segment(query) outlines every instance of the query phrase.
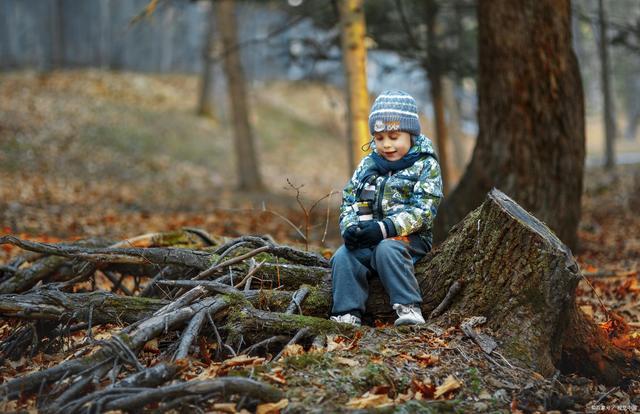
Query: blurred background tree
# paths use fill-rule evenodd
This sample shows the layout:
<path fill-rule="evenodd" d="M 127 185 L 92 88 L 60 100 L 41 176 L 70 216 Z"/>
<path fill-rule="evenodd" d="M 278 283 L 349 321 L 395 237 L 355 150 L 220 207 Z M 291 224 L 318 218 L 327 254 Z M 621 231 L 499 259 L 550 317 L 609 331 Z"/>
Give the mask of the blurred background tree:
<path fill-rule="evenodd" d="M 116 170 L 121 180 L 140 180 L 143 175 L 176 179 L 177 193 L 190 191 L 190 203 L 208 188 L 249 188 L 284 194 L 281 188 L 288 177 L 299 178 L 312 198 L 342 187 L 351 172 L 347 143 L 350 82 L 345 70 L 341 30 L 340 1 L 279 0 L 261 1 L 237 0 L 232 14 L 237 20 L 236 39 L 223 36 L 223 27 L 231 18 L 216 21 L 214 11 L 222 2 L 209 0 L 122 1 L 112 0 L 5 0 L 0 3 L 0 68 L 5 87 L 0 121 L 4 160 L 15 160 L 16 165 L 31 165 L 52 176 L 74 167 L 73 177 L 96 177 L 95 171 Z M 471 157 L 483 120 L 478 118 L 478 99 L 488 102 L 479 91 L 499 82 L 504 70 L 498 67 L 481 82 L 478 73 L 478 3 L 472 0 L 442 1 L 377 0 L 364 3 L 365 36 L 360 36 L 366 53 L 366 91 L 371 98 L 389 87 L 403 89 L 417 97 L 424 131 L 437 144 L 449 197 L 453 193 Z M 632 162 L 640 152 L 637 135 L 640 82 L 638 43 L 640 4 L 633 0 L 591 0 L 573 1 L 571 29 L 585 91 L 587 166 L 606 162 L 604 114 L 608 106 L 614 123 L 627 138 L 613 141 L 616 163 Z M 118 152 L 109 165 L 104 157 L 85 160 L 71 150 L 78 148 Z M 599 38 L 609 49 L 610 74 L 603 77 Z M 46 147 L 55 157 L 39 161 L 35 150 Z M 604 79 L 610 79 L 610 99 L 606 106 L 603 91 Z M 60 95 L 43 95 L 56 85 L 62 85 Z M 136 188 L 143 192 L 163 188 L 163 184 Z M 514 37 L 505 30 L 504 43 Z M 194 118 L 196 111 L 209 117 Z M 34 96 L 15 92 L 29 90 Z M 172 168 L 157 168 L 170 162 Z M 599 34 L 605 21 L 605 35 Z M 31 75 L 39 81 L 25 81 Z"/>
<path fill-rule="evenodd" d="M 577 227 L 579 222 L 585 148 L 583 92 L 577 60 L 572 47 L 570 1 L 480 0 L 478 4 L 479 38 L 479 133 L 472 159 L 456 190 L 442 204 L 437 218 L 436 237 L 443 240 L 449 229 L 480 204 L 490 189 L 496 187 L 508 194 L 522 206 L 544 222 L 571 248 L 577 247 Z"/>

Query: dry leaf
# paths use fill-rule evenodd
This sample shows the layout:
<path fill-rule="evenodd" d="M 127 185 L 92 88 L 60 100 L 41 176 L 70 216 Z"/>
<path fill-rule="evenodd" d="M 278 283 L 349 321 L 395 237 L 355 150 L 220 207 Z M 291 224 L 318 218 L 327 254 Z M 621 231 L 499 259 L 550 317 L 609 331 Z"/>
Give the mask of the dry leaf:
<path fill-rule="evenodd" d="M 286 384 L 286 378 L 279 372 L 277 372 L 273 374 L 267 374 L 265 373 L 261 374 L 262 377 L 274 382 L 281 384 Z"/>
<path fill-rule="evenodd" d="M 535 379 L 540 381 L 545 380 L 545 377 L 539 373 L 538 373 L 534 371 L 532 374 L 532 377 Z"/>
<path fill-rule="evenodd" d="M 279 414 L 281 409 L 286 408 L 289 402 L 287 399 L 283 399 L 275 403 L 269 403 L 259 404 L 257 407 L 256 414 Z"/>
<path fill-rule="evenodd" d="M 434 395 L 434 400 L 442 396 L 448 392 L 455 390 L 460 388 L 461 384 L 453 375 L 449 375 L 441 385 L 436 388 Z"/>
<path fill-rule="evenodd" d="M 393 400 L 392 400 L 385 394 L 376 394 L 370 395 L 369 393 L 365 393 L 362 397 L 349 400 L 346 404 L 347 407 L 356 409 L 360 409 L 378 407 L 387 406 L 393 404 Z"/>
<path fill-rule="evenodd" d="M 327 352 L 332 352 L 332 351 L 344 349 L 346 346 L 344 337 L 336 335 L 328 335 L 327 338 Z"/>
<path fill-rule="evenodd" d="M 584 306 L 580 306 L 580 310 L 585 314 L 590 317 L 592 317 L 594 316 L 593 307 L 590 305 L 582 305 Z"/>
<path fill-rule="evenodd" d="M 200 380 L 204 380 L 214 378 L 216 377 L 221 368 L 220 364 L 212 364 L 208 367 L 207 367 L 194 378 L 196 378 Z"/>
<path fill-rule="evenodd" d="M 382 394 L 387 395 L 391 389 L 390 385 L 378 385 L 374 386 L 370 391 L 369 389 L 369 394 Z"/>
<path fill-rule="evenodd" d="M 292 356 L 301 355 L 305 353 L 304 349 L 301 345 L 297 344 L 290 344 L 292 345 L 288 345 L 284 348 L 282 356 L 284 357 L 288 357 Z"/>
<path fill-rule="evenodd" d="M 439 362 L 439 358 L 435 355 L 427 354 L 423 352 L 415 356 L 421 366 L 426 367 L 432 366 L 438 363 Z"/>
<path fill-rule="evenodd" d="M 393 401 L 397 404 L 403 403 L 408 401 L 414 398 L 415 394 L 414 393 L 410 388 L 406 394 L 401 393 L 397 395 L 396 399 Z"/>
<path fill-rule="evenodd" d="M 433 398 L 436 388 L 428 377 L 425 381 L 421 381 L 414 378 L 410 384 L 410 389 L 417 394 L 415 398 L 419 400 L 423 398 Z"/>
<path fill-rule="evenodd" d="M 261 365 L 265 360 L 265 358 L 252 357 L 245 355 L 241 355 L 225 360 L 222 365 L 222 368 L 226 368 L 238 366 L 253 365 Z"/>
<path fill-rule="evenodd" d="M 373 356 L 370 358 L 370 362 L 374 364 L 381 364 L 383 363 L 383 359 L 382 356 L 376 355 L 377 356 Z"/>
<path fill-rule="evenodd" d="M 337 363 L 350 366 L 350 367 L 354 367 L 359 365 L 360 364 L 356 361 L 352 359 L 340 357 L 336 357 L 335 360 Z"/>
<path fill-rule="evenodd" d="M 156 338 L 145 343 L 143 347 L 143 350 L 149 352 L 155 353 L 159 353 L 160 352 L 159 348 L 158 339 Z"/>

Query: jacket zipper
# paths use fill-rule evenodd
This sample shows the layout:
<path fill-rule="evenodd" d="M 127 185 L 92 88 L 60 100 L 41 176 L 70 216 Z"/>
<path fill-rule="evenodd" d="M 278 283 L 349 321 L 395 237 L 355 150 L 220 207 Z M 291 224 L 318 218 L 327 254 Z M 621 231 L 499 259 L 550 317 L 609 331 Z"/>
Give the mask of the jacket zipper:
<path fill-rule="evenodd" d="M 375 213 L 377 213 L 377 217 L 378 221 L 383 219 L 382 205 L 382 201 L 384 192 L 384 188 L 386 183 L 390 176 L 391 176 L 392 172 L 390 171 L 383 179 L 380 185 L 380 189 L 378 192 L 378 199 L 376 205 L 376 209 Z"/>

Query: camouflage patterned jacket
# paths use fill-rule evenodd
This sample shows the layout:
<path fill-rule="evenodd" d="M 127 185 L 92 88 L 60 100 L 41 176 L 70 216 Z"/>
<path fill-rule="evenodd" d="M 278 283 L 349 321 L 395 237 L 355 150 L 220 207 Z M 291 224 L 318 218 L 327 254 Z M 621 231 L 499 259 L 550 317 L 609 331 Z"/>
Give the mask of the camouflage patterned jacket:
<path fill-rule="evenodd" d="M 425 135 L 419 135 L 409 152 L 419 152 L 428 155 L 418 160 L 410 167 L 382 176 L 375 177 L 375 196 L 372 204 L 373 216 L 374 220 L 382 220 L 388 218 L 392 221 L 398 236 L 405 236 L 416 233 L 431 246 L 432 238 L 432 227 L 439 203 L 443 196 L 440 167 L 431 142 Z M 358 190 L 364 185 L 362 181 L 366 173 L 374 164 L 370 154 L 364 158 L 356 169 L 352 177 L 343 190 L 343 199 L 340 211 L 340 229 L 342 235 L 347 227 L 358 224 L 357 204 Z"/>

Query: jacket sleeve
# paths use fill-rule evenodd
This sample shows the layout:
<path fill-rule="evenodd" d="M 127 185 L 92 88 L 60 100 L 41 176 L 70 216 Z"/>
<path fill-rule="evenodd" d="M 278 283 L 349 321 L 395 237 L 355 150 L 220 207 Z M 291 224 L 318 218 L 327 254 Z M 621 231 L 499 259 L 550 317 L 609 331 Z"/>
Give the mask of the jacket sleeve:
<path fill-rule="evenodd" d="M 358 188 L 361 184 L 360 178 L 367 167 L 369 158 L 367 155 L 360 163 L 354 172 L 353 176 L 344 188 L 343 191 L 342 203 L 340 209 L 340 216 L 339 223 L 341 235 L 344 235 L 344 231 L 350 226 L 358 224 L 358 219 L 356 211 L 353 209 L 356 202 L 356 193 Z"/>
<path fill-rule="evenodd" d="M 440 167 L 437 160 L 430 156 L 426 161 L 418 180 L 414 186 L 410 201 L 406 208 L 402 211 L 387 217 L 393 222 L 398 236 L 406 236 L 424 229 L 431 229 L 433 225 L 433 221 L 437 212 L 438 206 L 443 196 L 442 187 L 442 181 Z"/>

